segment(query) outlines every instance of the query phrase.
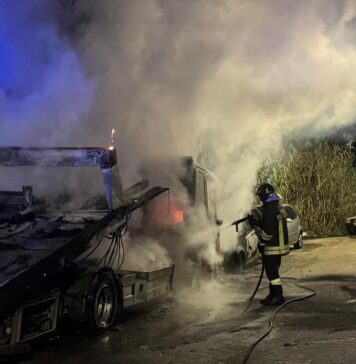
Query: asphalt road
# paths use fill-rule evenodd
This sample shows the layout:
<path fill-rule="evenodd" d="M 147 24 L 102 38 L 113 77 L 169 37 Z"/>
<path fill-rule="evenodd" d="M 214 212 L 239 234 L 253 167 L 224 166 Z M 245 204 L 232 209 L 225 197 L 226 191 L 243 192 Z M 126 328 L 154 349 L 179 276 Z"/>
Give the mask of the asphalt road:
<path fill-rule="evenodd" d="M 257 281 L 260 267 L 256 265 L 241 275 L 220 276 L 202 284 L 200 288 L 180 290 L 172 297 L 157 301 L 126 311 L 119 323 L 116 330 L 99 337 L 91 338 L 73 334 L 47 344 L 35 351 L 33 358 L 25 362 L 33 364 L 84 363 L 96 364 L 127 363 L 242 363 L 243 358 L 249 347 L 267 328 L 272 309 L 261 307 L 258 300 L 267 294 L 267 281 L 264 280 L 261 288 L 249 311 L 243 315 L 245 304 Z M 317 295 L 304 301 L 290 304 L 277 315 L 273 331 L 253 352 L 248 363 L 291 363 L 295 364 L 316 363 L 356 363 L 356 240 L 347 237 L 312 240 L 306 241 L 303 250 L 294 251 L 284 259 L 281 272 L 284 277 L 286 299 L 303 296 L 309 292 L 296 286 L 296 282 L 316 290 Z"/>

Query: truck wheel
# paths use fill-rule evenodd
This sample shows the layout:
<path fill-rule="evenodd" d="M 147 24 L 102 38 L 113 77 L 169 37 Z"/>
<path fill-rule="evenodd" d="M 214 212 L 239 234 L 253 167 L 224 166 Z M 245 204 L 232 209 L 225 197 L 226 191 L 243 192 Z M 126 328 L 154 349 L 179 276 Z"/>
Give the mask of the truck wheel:
<path fill-rule="evenodd" d="M 90 333 L 97 334 L 113 326 L 118 310 L 119 303 L 118 302 L 118 292 L 115 278 L 111 272 L 105 272 L 99 274 L 94 278 L 88 301 L 88 321 Z"/>
<path fill-rule="evenodd" d="M 294 249 L 302 249 L 303 245 L 302 233 L 300 233 L 298 240 L 295 244 L 294 242 Z"/>

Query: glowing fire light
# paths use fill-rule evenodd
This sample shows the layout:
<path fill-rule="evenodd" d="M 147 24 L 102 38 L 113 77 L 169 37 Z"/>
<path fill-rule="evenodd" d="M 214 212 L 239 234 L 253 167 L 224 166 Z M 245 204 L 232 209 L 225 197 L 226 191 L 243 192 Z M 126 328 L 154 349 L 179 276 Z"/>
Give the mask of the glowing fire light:
<path fill-rule="evenodd" d="M 184 212 L 182 210 L 174 209 L 172 212 L 172 218 L 174 223 L 183 223 L 184 221 Z"/>

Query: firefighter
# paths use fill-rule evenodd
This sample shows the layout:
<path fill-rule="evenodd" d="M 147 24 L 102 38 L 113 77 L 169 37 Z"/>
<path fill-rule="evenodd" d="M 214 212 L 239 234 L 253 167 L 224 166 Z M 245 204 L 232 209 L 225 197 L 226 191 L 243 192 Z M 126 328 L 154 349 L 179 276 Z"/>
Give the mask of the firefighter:
<path fill-rule="evenodd" d="M 281 305 L 284 301 L 282 283 L 279 273 L 279 269 L 281 264 L 281 257 L 289 253 L 287 223 L 286 214 L 279 202 L 280 198 L 275 192 L 274 187 L 268 183 L 262 183 L 259 187 L 256 193 L 262 203 L 262 213 L 259 218 L 251 217 L 250 225 L 255 228 L 256 233 L 259 238 L 259 247 L 265 267 L 266 275 L 269 281 L 269 293 L 267 297 L 260 302 L 266 306 Z"/>

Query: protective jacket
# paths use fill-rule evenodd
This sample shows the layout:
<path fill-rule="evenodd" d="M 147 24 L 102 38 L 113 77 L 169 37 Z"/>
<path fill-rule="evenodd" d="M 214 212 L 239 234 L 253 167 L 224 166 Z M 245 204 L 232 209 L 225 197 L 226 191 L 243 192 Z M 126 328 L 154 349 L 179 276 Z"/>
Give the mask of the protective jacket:
<path fill-rule="evenodd" d="M 271 194 L 263 203 L 262 213 L 261 230 L 260 234 L 261 244 L 264 245 L 264 255 L 285 255 L 289 253 L 287 223 L 285 210 L 279 203 L 279 197 L 275 194 Z"/>

